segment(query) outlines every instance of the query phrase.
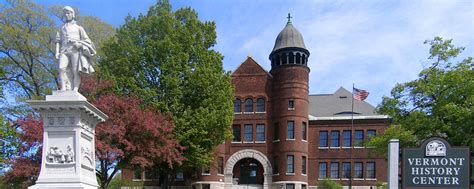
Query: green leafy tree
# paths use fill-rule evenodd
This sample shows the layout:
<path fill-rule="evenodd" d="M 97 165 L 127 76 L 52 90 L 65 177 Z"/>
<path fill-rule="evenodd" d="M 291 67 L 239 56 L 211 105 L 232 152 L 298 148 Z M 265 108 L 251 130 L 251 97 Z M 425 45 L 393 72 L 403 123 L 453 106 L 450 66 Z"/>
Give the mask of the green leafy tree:
<path fill-rule="evenodd" d="M 222 62 L 223 56 L 211 48 L 216 44 L 215 22 L 200 21 L 196 12 L 190 8 L 181 8 L 173 12 L 170 4 L 166 1 L 160 1 L 155 5 L 151 7 L 146 15 L 140 15 L 135 18 L 128 16 L 123 26 L 118 29 L 114 39 L 104 45 L 104 57 L 98 64 L 105 75 L 115 81 L 118 86 L 117 89 L 120 93 L 137 95 L 147 104 L 172 114 L 176 126 L 174 131 L 177 138 L 186 149 L 185 154 L 187 160 L 182 167 L 198 167 L 210 163 L 213 157 L 213 150 L 227 138 L 230 137 L 230 127 L 233 116 L 232 104 L 233 92 L 229 73 L 224 71 Z"/>
<path fill-rule="evenodd" d="M 17 93 L 19 97 L 30 99 L 38 98 L 54 86 L 57 79 L 57 75 L 54 71 L 54 64 L 51 63 L 53 44 L 54 22 L 48 18 L 47 13 L 44 8 L 30 1 L 16 0 L 8 0 L 6 5 L 0 7 L 0 37 L 0 68 L 4 71 L 4 75 L 0 80 L 0 85 L 5 86 L 12 91 L 7 92 Z"/>
<path fill-rule="evenodd" d="M 18 135 L 14 126 L 12 126 L 10 122 L 6 121 L 2 115 L 0 113 L 0 175 L 7 166 L 6 167 L 7 163 L 6 161 L 10 159 L 17 153 L 18 145 Z"/>
<path fill-rule="evenodd" d="M 375 141 L 380 142 L 387 142 L 388 137 L 395 137 L 406 138 L 409 133 L 413 133 L 413 141 L 418 143 L 427 138 L 435 136 L 444 138 L 453 145 L 462 146 L 469 146 L 474 150 L 474 65 L 472 57 L 461 58 L 459 55 L 465 49 L 462 47 L 456 47 L 452 44 L 452 40 L 445 40 L 440 37 L 435 37 L 434 39 L 425 41 L 425 43 L 431 46 L 429 53 L 428 62 L 430 66 L 422 70 L 419 75 L 418 79 L 409 82 L 398 84 L 391 90 L 391 97 L 384 97 L 382 102 L 378 107 L 378 112 L 384 114 L 392 116 L 395 124 L 401 126 L 401 128 L 393 128 L 393 132 L 389 132 L 384 136 L 376 137 Z M 402 146 L 411 144 L 409 142 L 401 141 Z"/>
<path fill-rule="evenodd" d="M 57 29 L 62 22 L 53 15 L 59 15 L 58 8 L 63 6 L 54 6 L 48 10 L 41 6 L 29 0 L 7 0 L 5 4 L 0 4 L 0 97 L 7 93 L 13 95 L 14 102 L 7 103 L 5 99 L 1 102 L 3 114 L 9 117 L 19 117 L 26 115 L 29 109 L 23 102 L 29 99 L 38 99 L 42 98 L 58 87 L 58 74 L 57 67 L 58 61 L 54 58 L 55 46 L 55 36 Z M 90 36 L 91 40 L 97 44 L 102 45 L 103 41 L 112 36 L 114 32 L 114 28 L 94 17 L 84 16 L 77 17 L 79 23 L 84 26 Z M 98 46 L 99 52 L 101 54 L 100 47 Z"/>
<path fill-rule="evenodd" d="M 382 155 L 387 155 L 388 153 L 388 144 L 391 139 L 399 139 L 400 145 L 401 146 L 412 146 L 415 144 L 416 140 L 415 136 L 413 135 L 413 131 L 405 129 L 405 128 L 399 125 L 392 125 L 386 130 L 384 134 L 379 136 L 373 137 L 368 140 L 363 144 L 367 147 L 372 147 L 368 149 L 375 151 L 377 154 Z"/>

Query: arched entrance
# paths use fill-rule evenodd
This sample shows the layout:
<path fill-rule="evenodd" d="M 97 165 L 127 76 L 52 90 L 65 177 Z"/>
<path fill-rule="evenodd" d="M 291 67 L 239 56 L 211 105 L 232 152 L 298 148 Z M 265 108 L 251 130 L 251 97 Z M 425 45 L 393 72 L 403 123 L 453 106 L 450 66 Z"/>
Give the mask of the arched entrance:
<path fill-rule="evenodd" d="M 263 189 L 270 189 L 272 181 L 272 167 L 270 162 L 266 156 L 262 153 L 258 151 L 250 149 L 245 149 L 247 150 L 242 150 L 235 153 L 230 157 L 226 163 L 225 169 L 224 174 L 225 172 L 225 178 L 224 180 L 226 189 L 231 189 L 233 184 L 233 173 L 234 167 L 240 160 L 249 159 L 249 161 L 239 162 L 239 166 L 244 165 L 242 166 L 247 167 L 243 169 L 248 169 L 252 171 L 254 164 L 253 166 L 252 160 L 256 160 L 263 168 L 263 179 L 264 177 L 263 185 Z"/>
<path fill-rule="evenodd" d="M 238 185 L 257 186 L 263 186 L 264 179 L 263 172 L 263 167 L 261 163 L 256 160 L 252 158 L 245 158 L 240 160 L 234 165 L 233 172 L 233 176 L 234 178 L 233 185 L 238 184 Z M 235 180 L 237 176 L 238 180 Z M 248 188 L 250 187 L 246 187 L 244 188 Z M 262 187 L 257 187 L 260 188 Z"/>

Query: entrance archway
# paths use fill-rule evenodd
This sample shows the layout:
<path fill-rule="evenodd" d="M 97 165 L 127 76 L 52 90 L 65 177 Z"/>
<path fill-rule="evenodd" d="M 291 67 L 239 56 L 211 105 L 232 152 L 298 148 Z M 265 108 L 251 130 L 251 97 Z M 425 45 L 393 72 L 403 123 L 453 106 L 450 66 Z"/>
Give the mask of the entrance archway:
<path fill-rule="evenodd" d="M 263 169 L 264 180 L 263 185 L 263 189 L 270 189 L 272 182 L 272 167 L 270 162 L 266 156 L 262 153 L 258 151 L 250 149 L 244 149 L 246 150 L 241 150 L 235 153 L 230 157 L 226 163 L 225 170 L 224 169 L 225 176 L 224 180 L 226 189 L 231 189 L 233 184 L 233 169 L 237 162 L 243 159 L 248 158 L 254 159 L 256 160 L 262 165 Z"/>

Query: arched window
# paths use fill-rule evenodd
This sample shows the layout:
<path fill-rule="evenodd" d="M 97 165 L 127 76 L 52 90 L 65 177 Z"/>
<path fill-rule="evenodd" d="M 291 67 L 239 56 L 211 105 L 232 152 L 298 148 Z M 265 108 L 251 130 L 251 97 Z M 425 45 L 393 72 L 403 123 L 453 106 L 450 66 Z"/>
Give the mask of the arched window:
<path fill-rule="evenodd" d="M 275 57 L 271 58 L 271 65 L 272 67 L 275 66 L 275 58 L 273 58 Z"/>
<path fill-rule="evenodd" d="M 295 64 L 294 58 L 296 57 L 294 56 L 293 52 L 290 52 L 289 55 L 289 64 Z"/>
<path fill-rule="evenodd" d="M 284 52 L 282 55 L 282 65 L 288 64 L 287 63 L 287 56 Z"/>
<path fill-rule="evenodd" d="M 301 64 L 306 65 L 306 57 L 304 53 L 302 56 L 302 60 Z"/>
<path fill-rule="evenodd" d="M 258 100 L 257 98 L 256 111 L 257 112 L 265 112 L 265 100 L 263 98 L 259 98 Z"/>
<path fill-rule="evenodd" d="M 253 103 L 252 99 L 249 98 L 245 100 L 245 112 L 253 112 Z"/>
<path fill-rule="evenodd" d="M 234 101 L 234 112 L 241 112 L 241 103 L 240 99 L 236 98 Z"/>
<path fill-rule="evenodd" d="M 298 53 L 296 55 L 296 64 L 302 64 L 301 59 L 301 55 L 302 54 Z"/>

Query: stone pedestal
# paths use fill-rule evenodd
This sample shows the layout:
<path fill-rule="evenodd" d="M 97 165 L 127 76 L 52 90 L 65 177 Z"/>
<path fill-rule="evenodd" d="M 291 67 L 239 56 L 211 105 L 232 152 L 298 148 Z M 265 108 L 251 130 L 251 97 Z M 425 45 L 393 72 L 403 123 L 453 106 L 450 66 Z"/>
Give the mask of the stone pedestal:
<path fill-rule="evenodd" d="M 40 113 L 43 120 L 44 129 L 41 170 L 35 185 L 28 188 L 32 189 L 55 188 L 74 188 L 78 189 L 91 188 L 98 188 L 98 185 L 95 172 L 95 125 L 104 121 L 109 117 L 102 112 L 87 101 L 86 98 L 79 93 L 74 91 L 53 91 L 53 94 L 46 96 L 46 100 L 40 100 L 28 101 L 32 108 Z"/>

